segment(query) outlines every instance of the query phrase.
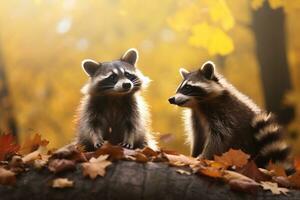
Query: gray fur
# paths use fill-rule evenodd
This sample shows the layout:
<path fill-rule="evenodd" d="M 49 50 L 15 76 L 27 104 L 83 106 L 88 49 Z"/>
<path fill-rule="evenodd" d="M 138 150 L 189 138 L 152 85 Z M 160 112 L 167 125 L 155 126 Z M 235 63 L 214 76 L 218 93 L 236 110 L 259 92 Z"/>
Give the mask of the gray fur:
<path fill-rule="evenodd" d="M 185 107 L 187 110 L 184 118 L 186 126 L 188 137 L 191 144 L 191 152 L 194 157 L 199 156 L 208 159 L 212 159 L 214 155 L 219 155 L 227 151 L 231 148 L 236 149 L 240 149 L 251 155 L 258 165 L 263 167 L 267 164 L 269 160 L 283 162 L 288 158 L 288 148 L 281 137 L 282 133 L 281 129 L 273 126 L 278 126 L 275 120 L 267 115 L 255 104 L 247 97 L 241 93 L 230 84 L 219 74 L 215 70 L 214 64 L 209 61 L 204 64 L 198 71 L 191 72 L 181 69 L 180 72 L 184 80 L 177 90 L 176 95 L 169 99 L 170 103 Z"/>
<path fill-rule="evenodd" d="M 138 57 L 136 49 L 130 49 L 122 56 L 120 60 L 99 63 L 91 60 L 85 60 L 82 65 L 84 70 L 90 77 L 89 81 L 82 90 L 84 94 L 78 112 L 77 141 L 88 150 L 93 150 L 100 147 L 106 140 L 115 145 L 119 144 L 128 148 L 142 148 L 148 144 L 155 149 L 155 142 L 152 137 L 150 130 L 150 121 L 148 108 L 139 92 L 147 83 L 147 78 L 135 67 Z M 125 88 L 124 83 L 127 88 Z"/>

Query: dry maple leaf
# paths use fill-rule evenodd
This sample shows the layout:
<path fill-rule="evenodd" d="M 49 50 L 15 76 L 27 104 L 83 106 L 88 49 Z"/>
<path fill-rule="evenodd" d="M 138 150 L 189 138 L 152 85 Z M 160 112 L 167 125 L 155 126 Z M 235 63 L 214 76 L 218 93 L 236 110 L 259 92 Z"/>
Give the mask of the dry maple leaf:
<path fill-rule="evenodd" d="M 248 160 L 250 157 L 249 155 L 240 150 L 238 150 L 230 149 L 228 152 L 224 153 L 220 156 L 216 156 L 215 154 L 214 159 L 215 161 L 223 163 L 228 166 L 232 166 L 241 167 L 247 164 Z"/>
<path fill-rule="evenodd" d="M 0 168 L 0 184 L 5 185 L 14 185 L 16 181 L 15 173 L 9 170 L 5 169 L 1 167 Z"/>
<path fill-rule="evenodd" d="M 145 147 L 144 150 L 143 148 L 141 152 L 148 157 L 154 157 L 158 156 L 158 152 L 155 151 L 149 147 Z"/>
<path fill-rule="evenodd" d="M 300 173 L 298 170 L 297 172 L 289 176 L 288 179 L 292 187 L 300 189 Z"/>
<path fill-rule="evenodd" d="M 261 186 L 262 186 L 264 190 L 269 190 L 273 193 L 271 194 L 281 194 L 281 193 L 286 195 L 287 193 L 288 191 L 289 193 L 289 189 L 281 187 L 278 187 L 278 184 L 273 182 L 265 181 L 267 182 L 261 182 Z"/>
<path fill-rule="evenodd" d="M 64 171 L 74 170 L 76 167 L 75 161 L 63 159 L 52 159 L 54 160 L 50 160 L 48 167 L 48 168 L 51 172 L 58 173 Z"/>
<path fill-rule="evenodd" d="M 109 143 L 105 143 L 105 144 L 100 147 L 100 148 L 95 151 L 93 157 L 97 157 L 96 158 L 101 155 L 109 155 L 109 158 L 113 160 L 119 160 L 124 158 L 124 151 L 122 147 L 117 145 L 112 145 Z"/>
<path fill-rule="evenodd" d="M 213 167 L 206 167 L 200 166 L 200 168 L 195 172 L 198 174 L 204 175 L 207 176 L 214 178 L 219 178 L 223 177 L 224 173 L 223 175 L 223 170 L 218 169 Z"/>
<path fill-rule="evenodd" d="M 260 186 L 260 184 L 252 180 L 242 179 L 233 179 L 228 182 L 228 183 L 231 189 L 233 190 L 255 194 Z"/>
<path fill-rule="evenodd" d="M 36 150 L 26 155 L 22 158 L 22 161 L 27 164 L 30 163 L 31 163 L 38 159 L 42 159 L 42 155 L 47 155 L 47 148 L 44 146 L 38 146 L 40 147 Z M 44 158 L 46 158 L 45 156 Z"/>
<path fill-rule="evenodd" d="M 15 154 L 19 149 L 20 148 L 19 145 L 15 144 L 15 142 L 14 137 L 10 134 L 3 134 L 5 135 L 0 135 L 0 161 L 4 160 L 7 155 L 11 154 Z"/>
<path fill-rule="evenodd" d="M 148 158 L 143 154 L 139 152 L 137 152 L 137 154 L 135 156 L 136 162 L 144 163 L 148 162 Z"/>
<path fill-rule="evenodd" d="M 177 173 L 186 175 L 190 175 L 193 174 L 189 171 L 188 171 L 181 169 L 179 169 L 175 171 L 177 172 Z"/>
<path fill-rule="evenodd" d="M 77 162 L 86 162 L 88 161 L 86 157 L 85 153 L 83 153 L 83 147 L 79 146 L 81 145 L 74 144 L 70 144 L 65 147 L 63 147 L 59 149 L 52 154 L 51 158 L 57 158 L 62 159 L 62 158 L 76 161 Z"/>
<path fill-rule="evenodd" d="M 268 175 L 259 170 L 257 166 L 253 160 L 252 160 L 249 162 L 241 168 L 237 169 L 237 173 L 238 172 L 259 182 L 260 181 L 266 181 L 271 179 L 271 176 Z"/>
<path fill-rule="evenodd" d="M 110 156 L 108 155 L 101 155 L 97 158 L 91 158 L 90 161 L 82 164 L 83 170 L 83 174 L 84 176 L 88 176 L 92 179 L 95 179 L 98 175 L 103 177 L 105 175 L 106 171 L 106 167 L 107 167 L 113 163 L 109 161 L 106 159 Z"/>
<path fill-rule="evenodd" d="M 24 142 L 20 149 L 19 153 L 23 155 L 30 153 L 38 149 L 40 145 L 41 146 L 47 146 L 49 142 L 49 141 L 42 139 L 40 134 L 35 134 L 32 138 L 30 137 L 27 138 Z"/>
<path fill-rule="evenodd" d="M 57 178 L 53 180 L 51 186 L 54 188 L 63 188 L 72 187 L 74 186 L 74 182 L 70 180 L 69 180 L 66 178 Z"/>
<path fill-rule="evenodd" d="M 192 165 L 199 162 L 196 158 L 191 157 L 180 154 L 179 155 L 175 155 L 164 153 L 164 155 L 168 160 L 170 165 L 173 166 L 185 166 Z"/>
<path fill-rule="evenodd" d="M 285 170 L 282 165 L 272 163 L 271 161 L 268 165 L 267 169 L 272 172 L 277 176 L 280 176 L 287 177 Z"/>

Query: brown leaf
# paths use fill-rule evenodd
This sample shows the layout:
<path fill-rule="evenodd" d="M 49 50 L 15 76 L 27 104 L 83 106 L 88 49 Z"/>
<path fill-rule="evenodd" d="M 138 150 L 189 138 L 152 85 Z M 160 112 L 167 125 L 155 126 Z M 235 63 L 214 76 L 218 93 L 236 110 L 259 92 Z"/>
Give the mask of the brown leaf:
<path fill-rule="evenodd" d="M 142 153 L 148 157 L 154 157 L 158 156 L 158 152 L 155 151 L 149 147 L 144 147 L 146 148 L 142 149 Z"/>
<path fill-rule="evenodd" d="M 269 176 L 266 174 L 260 171 L 257 166 L 253 160 L 252 160 L 249 162 L 241 168 L 237 169 L 237 173 L 238 172 L 259 182 L 262 181 L 266 181 L 271 179 L 271 176 Z"/>
<path fill-rule="evenodd" d="M 40 134 L 35 134 L 32 138 L 30 137 L 27 138 L 24 142 L 20 149 L 20 154 L 24 155 L 32 152 L 38 149 L 40 145 L 46 147 L 48 145 L 49 141 L 42 139 Z"/>
<path fill-rule="evenodd" d="M 61 188 L 72 187 L 74 186 L 74 182 L 69 180 L 66 178 L 58 178 L 54 179 L 51 186 L 54 188 Z"/>
<path fill-rule="evenodd" d="M 148 158 L 143 154 L 138 152 L 135 156 L 137 162 L 144 163 L 148 162 Z"/>
<path fill-rule="evenodd" d="M 38 149 L 26 155 L 22 158 L 22 161 L 27 164 L 29 163 L 33 163 L 35 161 L 33 160 L 42 159 L 42 155 L 46 155 L 47 153 L 47 148 L 44 146 L 40 146 Z"/>
<path fill-rule="evenodd" d="M 63 159 L 61 158 L 72 160 L 78 162 L 86 162 L 88 161 L 85 154 L 84 152 L 83 154 L 82 147 L 79 146 L 74 144 L 71 144 L 67 146 L 59 149 L 52 154 L 51 158 L 56 158 Z"/>
<path fill-rule="evenodd" d="M 294 160 L 294 164 L 296 171 L 300 171 L 300 156 L 296 157 Z"/>
<path fill-rule="evenodd" d="M 273 177 L 272 176 L 272 181 L 278 183 L 279 186 L 288 188 L 291 187 L 291 184 L 288 178 L 288 177 L 279 176 L 275 177 L 277 176 Z"/>
<path fill-rule="evenodd" d="M 281 187 L 278 187 L 278 184 L 273 182 L 265 181 L 267 182 L 261 182 L 261 186 L 262 186 L 264 190 L 269 190 L 273 193 L 271 194 L 284 194 L 286 195 L 288 191 L 289 193 L 289 189 Z"/>
<path fill-rule="evenodd" d="M 15 173 L 17 174 L 23 172 L 25 167 L 24 162 L 22 160 L 21 156 L 17 155 L 14 155 L 10 161 L 9 161 L 8 165 L 10 170 Z"/>
<path fill-rule="evenodd" d="M 183 170 L 182 169 L 179 169 L 175 171 L 179 173 L 180 174 L 189 175 L 193 174 L 189 171 Z"/>
<path fill-rule="evenodd" d="M 67 171 L 74 170 L 76 168 L 75 161 L 63 159 L 52 159 L 54 160 L 50 160 L 48 167 L 48 168 L 51 172 L 58 173 L 63 171 Z"/>
<path fill-rule="evenodd" d="M 234 190 L 242 192 L 246 192 L 254 194 L 256 194 L 257 191 L 260 186 L 260 184 L 250 179 L 251 180 L 245 179 L 233 179 L 228 182 L 228 183 L 231 189 Z"/>
<path fill-rule="evenodd" d="M 196 158 L 186 156 L 181 154 L 177 155 L 166 154 L 165 152 L 164 156 L 168 159 L 170 165 L 175 166 L 185 166 L 192 165 L 199 162 Z"/>
<path fill-rule="evenodd" d="M 5 159 L 7 155 L 11 154 L 15 154 L 19 149 L 20 148 L 19 145 L 15 144 L 15 142 L 14 137 L 10 134 L 3 134 L 5 135 L 0 135 L 0 161 L 4 160 Z"/>
<path fill-rule="evenodd" d="M 9 170 L 5 169 L 1 167 L 0 168 L 0 184 L 3 185 L 14 185 L 16 181 L 15 173 Z"/>
<path fill-rule="evenodd" d="M 275 164 L 271 162 L 270 162 L 267 168 L 269 171 L 273 172 L 276 176 L 280 176 L 287 177 L 285 170 L 286 169 L 282 168 L 284 167 L 278 164 Z"/>
<path fill-rule="evenodd" d="M 287 178 L 289 179 L 289 180 L 292 187 L 299 189 L 300 189 L 300 172 L 298 171 Z"/>
<path fill-rule="evenodd" d="M 92 179 L 95 179 L 98 175 L 103 177 L 105 175 L 106 171 L 106 167 L 107 167 L 113 163 L 107 160 L 107 159 L 109 155 L 101 155 L 97 158 L 91 158 L 90 161 L 82 164 L 83 170 L 83 174 L 84 176 L 88 176 Z"/>
<path fill-rule="evenodd" d="M 214 178 L 219 178 L 223 177 L 224 173 L 223 175 L 223 170 L 218 169 L 213 167 L 205 167 L 201 166 L 196 173 L 199 174 L 207 176 Z"/>
<path fill-rule="evenodd" d="M 120 160 L 124 158 L 124 152 L 122 147 L 117 145 L 112 145 L 109 143 L 105 143 L 105 144 L 101 146 L 98 150 L 96 150 L 93 157 L 97 157 L 96 158 L 101 155 L 109 155 L 109 158 L 113 160 Z"/>
<path fill-rule="evenodd" d="M 230 149 L 228 152 L 224 153 L 220 156 L 216 156 L 215 154 L 214 159 L 215 161 L 223 163 L 228 166 L 232 166 L 241 167 L 247 164 L 248 160 L 250 157 L 249 155 L 240 150 L 238 150 Z"/>

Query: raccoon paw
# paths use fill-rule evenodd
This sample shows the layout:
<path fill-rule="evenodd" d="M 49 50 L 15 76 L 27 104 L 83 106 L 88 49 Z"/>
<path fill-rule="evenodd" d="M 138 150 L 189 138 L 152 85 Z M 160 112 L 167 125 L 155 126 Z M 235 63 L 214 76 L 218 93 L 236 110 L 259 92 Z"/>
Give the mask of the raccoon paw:
<path fill-rule="evenodd" d="M 121 146 L 128 149 L 133 149 L 133 145 L 132 145 L 128 143 L 120 143 L 120 147 Z"/>

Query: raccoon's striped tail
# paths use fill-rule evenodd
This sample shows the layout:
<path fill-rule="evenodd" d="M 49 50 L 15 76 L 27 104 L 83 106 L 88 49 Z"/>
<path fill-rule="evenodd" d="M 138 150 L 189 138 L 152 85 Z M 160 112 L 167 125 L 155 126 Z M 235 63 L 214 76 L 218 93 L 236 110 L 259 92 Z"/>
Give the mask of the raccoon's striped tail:
<path fill-rule="evenodd" d="M 270 162 L 275 163 L 282 164 L 286 170 L 287 173 L 289 174 L 293 173 L 294 169 L 292 162 L 290 160 L 290 153 L 291 149 L 290 148 L 283 138 L 283 131 L 282 127 L 280 127 L 276 121 L 274 116 L 270 113 L 260 113 L 253 118 L 252 125 L 255 131 L 255 137 L 257 144 L 258 152 L 254 159 L 258 167 L 266 167 Z"/>

